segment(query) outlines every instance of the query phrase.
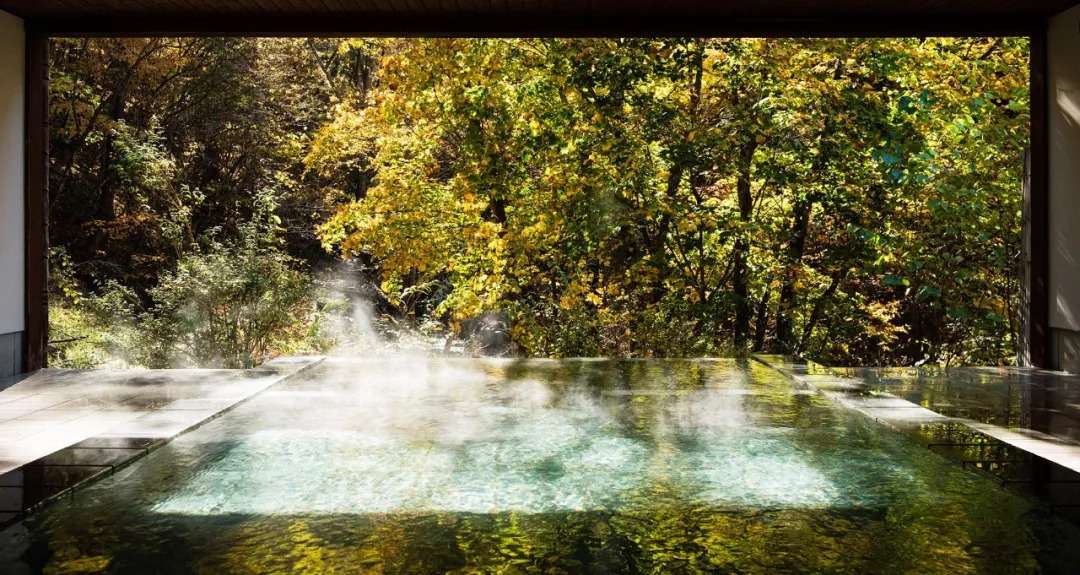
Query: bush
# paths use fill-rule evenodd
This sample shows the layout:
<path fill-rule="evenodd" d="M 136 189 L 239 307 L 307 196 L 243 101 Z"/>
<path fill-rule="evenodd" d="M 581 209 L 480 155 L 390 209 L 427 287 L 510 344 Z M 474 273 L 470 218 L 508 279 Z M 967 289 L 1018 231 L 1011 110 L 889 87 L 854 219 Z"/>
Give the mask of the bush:
<path fill-rule="evenodd" d="M 280 252 L 219 246 L 212 251 L 183 258 L 175 272 L 166 276 L 150 291 L 156 306 L 141 323 L 144 330 L 151 334 L 150 345 L 144 347 L 143 363 L 153 367 L 182 363 L 202 366 L 249 367 L 264 360 L 275 347 L 286 341 L 293 325 L 304 321 L 304 316 L 310 307 L 307 296 L 309 283 L 304 274 L 296 270 L 292 259 Z"/>
<path fill-rule="evenodd" d="M 256 203 L 256 211 L 251 220 L 240 228 L 239 240 L 231 243 L 211 242 L 205 250 L 181 258 L 175 271 L 163 276 L 158 285 L 149 291 L 154 306 L 140 321 L 140 329 L 149 336 L 141 347 L 141 363 L 153 367 L 182 364 L 187 365 L 229 367 L 250 367 L 265 360 L 275 351 L 284 347 L 295 348 L 294 341 L 311 332 L 308 325 L 314 304 L 309 296 L 311 283 L 297 260 L 284 253 L 280 245 L 279 221 L 273 213 L 275 206 L 272 196 L 264 193 Z"/>
<path fill-rule="evenodd" d="M 316 307 L 309 279 L 298 261 L 282 251 L 280 222 L 274 212 L 276 205 L 273 196 L 265 192 L 256 199 L 254 216 L 239 228 L 236 239 L 218 242 L 215 232 L 204 237 L 203 246 L 180 257 L 175 270 L 165 273 L 141 300 L 132 289 L 110 280 L 87 290 L 76 281 L 72 263 L 61 249 L 51 253 L 50 334 L 50 366 L 67 368 L 124 367 L 135 365 L 156 368 L 183 366 L 236 368 L 253 366 L 276 354 L 323 350 L 328 344 L 321 333 L 325 313 Z"/>
<path fill-rule="evenodd" d="M 114 282 L 106 282 L 94 292 L 84 292 L 75 280 L 71 260 L 61 248 L 50 251 L 50 277 L 52 284 L 49 300 L 49 366 L 61 368 L 127 367 L 133 362 L 130 353 L 139 337 L 134 328 L 134 314 L 138 301 L 133 291 Z"/>

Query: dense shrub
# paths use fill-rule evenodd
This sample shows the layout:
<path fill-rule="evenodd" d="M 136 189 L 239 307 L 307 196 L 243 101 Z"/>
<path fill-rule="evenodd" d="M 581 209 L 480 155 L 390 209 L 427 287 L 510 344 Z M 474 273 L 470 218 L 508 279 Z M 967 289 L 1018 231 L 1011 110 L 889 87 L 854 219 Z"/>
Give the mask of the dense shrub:
<path fill-rule="evenodd" d="M 279 220 L 274 214 L 276 205 L 271 194 L 260 195 L 254 216 L 239 228 L 239 239 L 223 243 L 209 237 L 202 248 L 181 257 L 175 270 L 165 273 L 148 293 L 151 302 L 142 312 L 134 292 L 112 282 L 84 294 L 73 281 L 61 253 L 54 260 L 54 282 L 58 291 L 52 299 L 50 326 L 54 347 L 51 364 L 61 367 L 93 367 L 105 365 L 140 365 L 155 368 L 181 366 L 249 367 L 280 351 L 292 352 L 318 346 L 318 331 L 310 280 L 298 261 L 284 253 L 281 247 Z"/>
<path fill-rule="evenodd" d="M 257 201 L 256 212 L 250 221 L 241 226 L 239 240 L 231 243 L 210 242 L 208 249 L 181 258 L 175 271 L 166 274 L 149 293 L 154 303 L 141 325 L 150 336 L 149 346 L 144 346 L 143 363 L 152 366 L 174 365 L 178 363 L 204 366 L 249 367 L 262 361 L 277 347 L 296 335 L 296 326 L 303 324 L 312 304 L 309 295 L 310 280 L 299 268 L 299 262 L 281 250 L 279 221 L 272 211 L 276 208 L 272 195 L 264 194 Z"/>
<path fill-rule="evenodd" d="M 74 266 L 66 251 L 55 247 L 50 253 L 50 269 L 51 291 L 49 298 L 49 327 L 50 331 L 49 362 L 51 366 L 68 368 L 125 367 L 132 363 L 129 356 L 140 336 L 134 326 L 134 311 L 138 306 L 137 298 L 132 290 L 112 281 L 106 281 L 95 290 L 83 290 L 75 279 Z"/>

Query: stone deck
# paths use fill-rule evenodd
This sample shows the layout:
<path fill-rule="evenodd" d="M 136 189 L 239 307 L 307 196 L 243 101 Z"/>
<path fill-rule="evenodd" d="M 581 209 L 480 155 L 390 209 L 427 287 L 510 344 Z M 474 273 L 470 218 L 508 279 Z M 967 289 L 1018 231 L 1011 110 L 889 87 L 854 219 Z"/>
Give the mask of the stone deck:
<path fill-rule="evenodd" d="M 323 361 L 320 357 L 281 358 L 249 370 L 182 369 L 174 370 L 42 370 L 0 391 L 0 524 L 11 521 L 24 512 L 92 478 L 125 465 L 152 448 L 228 410 L 273 385 Z"/>

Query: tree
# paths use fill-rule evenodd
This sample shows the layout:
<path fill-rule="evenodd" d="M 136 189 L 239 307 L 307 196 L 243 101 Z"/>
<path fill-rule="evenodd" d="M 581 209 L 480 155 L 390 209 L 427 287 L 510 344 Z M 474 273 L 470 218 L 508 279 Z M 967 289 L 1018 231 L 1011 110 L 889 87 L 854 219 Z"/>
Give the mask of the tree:
<path fill-rule="evenodd" d="M 1021 157 L 1027 139 L 1026 39 L 896 39 L 195 39 L 59 39 L 52 50 L 53 243 L 67 255 L 72 289 L 104 296 L 112 284 L 131 291 L 135 317 L 152 308 L 162 280 L 197 271 L 191 262 L 244 242 L 244 224 L 257 214 L 263 194 L 274 196 L 284 242 L 267 252 L 287 268 L 316 273 L 344 256 L 376 283 L 379 309 L 415 325 L 436 322 L 463 337 L 480 316 L 504 319 L 518 353 L 538 355 L 699 355 L 771 350 L 840 363 L 1005 362 L 1015 356 Z"/>

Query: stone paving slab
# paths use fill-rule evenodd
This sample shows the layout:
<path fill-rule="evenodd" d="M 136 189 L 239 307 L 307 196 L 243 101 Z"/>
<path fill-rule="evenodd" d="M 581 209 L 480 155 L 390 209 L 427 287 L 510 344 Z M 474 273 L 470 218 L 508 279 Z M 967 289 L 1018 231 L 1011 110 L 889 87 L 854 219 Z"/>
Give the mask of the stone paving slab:
<path fill-rule="evenodd" d="M 888 392 L 879 391 L 883 370 L 840 368 L 835 370 L 810 362 L 798 362 L 778 356 L 755 356 L 756 360 L 784 374 L 798 385 L 813 387 L 828 398 L 915 437 L 933 450 L 959 460 L 966 466 L 990 472 L 1006 484 L 1030 485 L 1038 496 L 1048 498 L 1052 506 L 1071 509 L 1080 508 L 1080 443 L 1076 439 L 1074 415 L 1043 406 L 1056 406 L 1076 395 L 1079 381 L 1075 375 L 1022 368 L 963 368 L 944 374 L 933 374 L 919 381 L 919 389 L 951 387 L 952 393 L 946 397 L 927 398 L 928 408 Z M 1026 422 L 1043 424 L 1049 432 L 1018 425 L 1008 426 L 962 416 L 966 414 L 978 414 L 990 421 L 1011 421 L 998 415 L 1001 409 L 1013 410 L 1010 417 Z M 1027 401 L 1001 402 L 1002 389 Z M 899 386 L 912 377 L 897 375 L 889 378 Z M 999 393 L 981 395 L 980 385 Z M 948 382 L 949 374 L 956 374 L 957 382 Z M 863 378 L 863 384 L 854 383 Z"/>
<path fill-rule="evenodd" d="M 952 419 L 902 399 L 894 397 L 870 396 L 862 396 L 833 391 L 823 391 L 824 395 L 842 405 L 860 412 L 878 421 L 903 430 L 909 429 L 928 423 L 953 421 Z"/>
<path fill-rule="evenodd" d="M 1060 438 L 1048 435 L 1032 430 L 1023 429 L 1011 430 L 994 425 L 984 424 L 977 422 L 965 422 L 971 427 L 994 438 L 1073 471 L 1080 472 L 1080 445 Z"/>
<path fill-rule="evenodd" d="M 1029 368 L 1007 367 L 955 367 L 947 369 L 926 366 L 917 368 L 872 368 L 858 367 L 830 368 L 831 373 L 862 380 L 867 390 L 891 394 L 911 401 L 943 415 L 995 425 L 1008 429 L 1030 427 L 1080 443 L 1080 375 Z"/>
<path fill-rule="evenodd" d="M 17 518 L 28 510 L 83 483 L 123 466 L 160 444 L 216 416 L 285 379 L 322 362 L 322 356 L 277 359 L 251 370 L 42 370 L 0 391 L 0 525 Z"/>

